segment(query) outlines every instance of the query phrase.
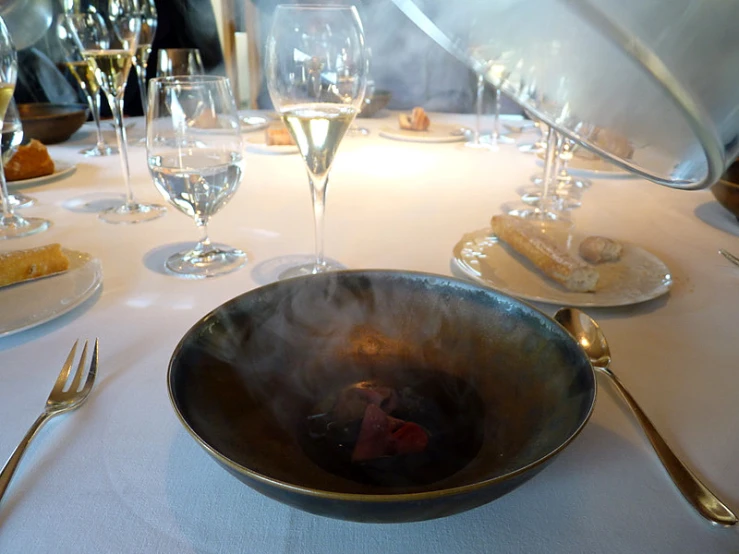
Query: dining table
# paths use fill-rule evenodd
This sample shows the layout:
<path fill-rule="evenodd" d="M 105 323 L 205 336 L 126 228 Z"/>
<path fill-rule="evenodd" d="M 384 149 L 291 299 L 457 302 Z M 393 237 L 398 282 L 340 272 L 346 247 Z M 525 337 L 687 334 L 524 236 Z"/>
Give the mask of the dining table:
<path fill-rule="evenodd" d="M 195 323 L 227 300 L 275 281 L 281 269 L 295 262 L 310 260 L 314 252 L 313 214 L 304 164 L 299 154 L 249 147 L 264 131 L 246 132 L 245 173 L 236 195 L 208 224 L 212 241 L 245 250 L 249 262 L 237 271 L 210 279 L 187 279 L 169 274 L 163 266 L 168 256 L 194 244 L 200 236 L 193 220 L 170 205 L 164 217 L 140 224 L 116 225 L 100 221 L 98 212 L 124 198 L 120 156 L 86 157 L 78 152 L 94 142 L 94 125 L 88 122 L 67 141 L 47 148 L 57 164 L 74 167 L 58 177 L 11 188 L 38 200 L 21 212 L 53 221 L 47 232 L 0 243 L 0 252 L 52 244 L 88 254 L 101 267 L 100 285 L 82 303 L 44 322 L 0 336 L 0 459 L 8 458 L 40 411 L 74 340 L 100 338 L 99 368 L 93 392 L 79 409 L 51 420 L 33 441 L 0 505 L 0 553 L 173 553 L 321 553 L 536 553 L 559 554 L 586 553 L 739 553 L 739 526 L 721 527 L 706 521 L 682 498 L 617 390 L 598 374 L 596 405 L 583 431 L 541 473 L 503 497 L 475 509 L 440 519 L 410 523 L 371 524 L 333 519 L 301 511 L 259 494 L 223 469 L 186 431 L 172 407 L 167 384 L 168 363 L 178 342 Z M 709 189 L 683 192 L 617 171 L 586 174 L 592 185 L 582 191 L 582 205 L 568 212 L 578 232 L 615 238 L 653 254 L 670 269 L 670 290 L 650 300 L 619 306 L 583 308 L 599 322 L 610 343 L 614 370 L 673 449 L 727 506 L 739 512 L 739 269 L 717 253 L 722 248 L 739 255 L 739 221 L 716 202 Z M 382 129 L 397 128 L 397 113 L 385 110 L 375 117 L 355 120 L 368 134 L 349 132 L 340 147 L 331 172 L 326 204 L 325 255 L 349 269 L 386 269 L 429 273 L 470 280 L 453 259 L 454 247 L 466 233 L 489 226 L 491 217 L 514 205 L 541 167 L 541 160 L 517 147 L 538 137 L 536 128 L 513 128 L 497 151 L 465 148 L 462 141 L 426 142 L 388 138 Z M 139 200 L 164 203 L 147 169 L 144 118 L 127 118 L 132 189 Z M 473 114 L 430 114 L 431 120 L 468 128 L 474 125 Z M 551 316 L 563 303 L 532 301 L 532 306 Z M 114 143 L 113 129 L 104 121 L 106 139 Z M 502 116 L 503 129 L 518 117 Z M 0 313 L 8 307 L 0 289 Z M 489 130 L 492 116 L 484 116 L 483 127 Z"/>

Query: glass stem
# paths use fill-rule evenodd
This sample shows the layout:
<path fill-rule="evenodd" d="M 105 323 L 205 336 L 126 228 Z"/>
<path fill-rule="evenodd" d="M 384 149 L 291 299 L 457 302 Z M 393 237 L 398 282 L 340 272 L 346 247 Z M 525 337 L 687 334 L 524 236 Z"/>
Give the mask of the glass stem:
<path fill-rule="evenodd" d="M 126 191 L 126 205 L 131 206 L 135 203 L 130 181 L 130 172 L 127 151 L 126 132 L 123 120 L 123 112 L 124 88 L 119 95 L 106 94 L 114 119 L 117 141 L 120 154 L 121 164 Z"/>
<path fill-rule="evenodd" d="M 476 114 L 474 134 L 473 140 L 474 144 L 480 144 L 481 130 L 481 123 L 484 89 L 484 76 L 478 73 L 477 78 L 476 107 Z"/>
<path fill-rule="evenodd" d="M 10 201 L 8 188 L 5 176 L 4 168 L 0 162 L 0 199 L 2 203 L 2 213 L 3 219 L 12 218 L 14 215 L 13 209 Z"/>
<path fill-rule="evenodd" d="M 328 174 L 321 177 L 312 175 L 309 171 L 308 176 L 312 199 L 314 220 L 315 238 L 315 266 L 314 273 L 320 272 L 325 265 L 324 254 L 324 220 L 326 192 L 328 181 Z"/>
<path fill-rule="evenodd" d="M 107 147 L 103 136 L 100 118 L 101 102 L 102 96 L 99 89 L 96 93 L 90 96 L 92 114 L 96 126 L 97 138 L 97 148 L 102 151 Z"/>
<path fill-rule="evenodd" d="M 209 237 L 208 226 L 208 220 L 205 218 L 196 218 L 196 224 L 201 232 L 201 237 L 195 249 L 200 253 L 204 253 L 210 250 L 212 244 Z"/>
<path fill-rule="evenodd" d="M 500 90 L 497 86 L 495 89 L 495 95 L 494 118 L 492 136 L 492 142 L 493 146 L 497 146 L 500 133 L 500 118 L 501 96 Z"/>
<path fill-rule="evenodd" d="M 146 48 L 142 48 L 139 52 L 135 59 L 135 63 L 138 80 L 143 115 L 146 116 L 147 112 L 148 104 L 147 100 L 146 79 L 148 63 L 148 59 L 151 52 L 151 47 Z"/>
<path fill-rule="evenodd" d="M 547 137 L 546 141 L 547 145 L 545 154 L 543 176 L 542 193 L 539 205 L 539 209 L 543 215 L 551 211 L 553 201 L 552 194 L 552 187 L 556 172 L 556 161 L 559 133 L 549 126 L 547 133 Z"/>

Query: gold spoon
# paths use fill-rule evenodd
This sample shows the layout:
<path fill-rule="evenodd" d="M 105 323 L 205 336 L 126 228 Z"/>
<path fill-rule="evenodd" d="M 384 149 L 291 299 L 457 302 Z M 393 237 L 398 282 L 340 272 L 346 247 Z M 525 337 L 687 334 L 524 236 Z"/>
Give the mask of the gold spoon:
<path fill-rule="evenodd" d="M 633 412 L 650 442 L 676 486 L 692 506 L 704 517 L 713 523 L 729 527 L 737 523 L 737 516 L 711 492 L 684 464 L 670 448 L 663 439 L 632 396 L 624 387 L 618 378 L 609 368 L 611 357 L 609 347 L 605 337 L 597 323 L 585 313 L 574 308 L 561 308 L 553 318 L 564 327 L 580 345 L 589 357 L 593 366 L 609 377 Z"/>

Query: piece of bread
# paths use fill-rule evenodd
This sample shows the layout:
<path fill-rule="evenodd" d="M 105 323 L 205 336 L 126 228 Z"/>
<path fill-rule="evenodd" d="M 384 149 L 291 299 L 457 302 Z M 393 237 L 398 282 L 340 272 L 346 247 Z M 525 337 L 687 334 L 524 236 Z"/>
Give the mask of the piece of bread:
<path fill-rule="evenodd" d="M 599 277 L 598 271 L 594 268 L 571 256 L 548 237 L 540 233 L 532 224 L 521 218 L 508 215 L 498 215 L 493 217 L 491 223 L 494 234 L 502 241 L 529 260 L 546 275 L 564 286 L 567 290 L 575 292 L 591 292 L 595 290 Z"/>
<path fill-rule="evenodd" d="M 56 243 L 50 245 L 32 249 L 11 251 L 0 253 L 0 287 L 61 272 L 68 270 L 70 264 L 69 260 L 62 250 L 60 244 Z"/>
<path fill-rule="evenodd" d="M 280 146 L 295 145 L 293 138 L 287 128 L 266 128 L 265 139 L 266 145 L 271 146 Z"/>
<path fill-rule="evenodd" d="M 405 113 L 399 114 L 399 124 L 402 129 L 417 131 L 427 131 L 430 125 L 430 119 L 422 107 L 415 107 L 410 114 Z"/>
<path fill-rule="evenodd" d="M 8 181 L 15 181 L 51 175 L 55 170 L 54 162 L 50 157 L 46 146 L 36 139 L 32 139 L 28 144 L 19 146 L 13 155 L 4 166 L 6 179 Z"/>
<path fill-rule="evenodd" d="M 624 244 L 609 238 L 598 236 L 591 236 L 586 238 L 580 243 L 579 250 L 580 256 L 586 261 L 593 264 L 598 264 L 608 262 L 614 262 L 619 260 L 621 256 Z"/>

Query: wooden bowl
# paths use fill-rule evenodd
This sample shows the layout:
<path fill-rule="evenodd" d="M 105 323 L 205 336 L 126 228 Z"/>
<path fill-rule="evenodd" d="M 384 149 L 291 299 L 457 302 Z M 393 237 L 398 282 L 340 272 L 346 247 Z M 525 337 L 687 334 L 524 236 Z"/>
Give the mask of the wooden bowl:
<path fill-rule="evenodd" d="M 374 116 L 388 105 L 391 99 L 392 94 L 388 91 L 380 90 L 375 90 L 371 97 L 365 99 L 362 109 L 359 114 L 359 117 L 365 118 L 369 118 Z"/>
<path fill-rule="evenodd" d="M 24 133 L 24 139 L 36 139 L 44 144 L 49 145 L 64 142 L 84 124 L 88 116 L 88 106 L 80 104 L 28 103 L 30 104 L 18 104 L 18 110 Z"/>
<path fill-rule="evenodd" d="M 363 522 L 407 522 L 443 517 L 483 505 L 511 491 L 538 473 L 577 436 L 591 415 L 595 398 L 595 380 L 590 362 L 578 344 L 551 318 L 522 302 L 489 289 L 447 277 L 399 271 L 348 271 L 284 280 L 246 293 L 213 310 L 185 334 L 171 358 L 168 375 L 169 394 L 176 413 L 189 434 L 224 468 L 252 488 L 276 500 L 315 514 Z M 428 432 L 428 444 L 419 451 L 387 454 L 357 461 L 352 435 L 335 442 L 326 433 L 337 428 L 325 413 L 344 392 L 366 385 L 397 394 L 395 407 L 383 407 L 394 419 L 415 423 Z"/>

